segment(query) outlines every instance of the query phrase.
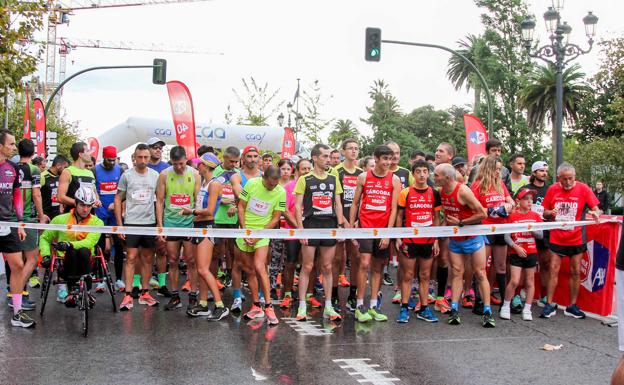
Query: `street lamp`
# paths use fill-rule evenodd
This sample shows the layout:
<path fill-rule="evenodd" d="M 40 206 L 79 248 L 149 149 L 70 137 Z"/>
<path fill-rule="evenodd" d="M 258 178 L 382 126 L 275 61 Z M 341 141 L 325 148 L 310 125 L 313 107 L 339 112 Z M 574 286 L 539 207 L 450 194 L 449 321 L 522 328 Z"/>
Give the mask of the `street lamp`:
<path fill-rule="evenodd" d="M 572 30 L 571 26 L 561 20 L 560 12 L 563 8 L 564 0 L 553 0 L 552 5 L 543 15 L 547 30 L 550 34 L 550 44 L 542 46 L 531 52 L 533 44 L 533 36 L 536 23 L 531 17 L 527 17 L 521 22 L 522 38 L 525 49 L 530 57 L 540 59 L 556 67 L 556 102 L 555 111 L 556 117 L 553 137 L 556 149 L 555 154 L 556 168 L 563 162 L 563 136 L 562 132 L 563 116 L 563 84 L 562 75 L 564 67 L 571 61 L 581 55 L 590 52 L 593 45 L 598 17 L 589 12 L 583 19 L 588 40 L 589 48 L 585 50 L 575 44 L 569 43 L 569 36 Z"/>
<path fill-rule="evenodd" d="M 283 127 L 284 120 L 284 116 L 283 113 L 280 113 L 277 118 L 278 122 L 278 124 L 280 128 Z"/>

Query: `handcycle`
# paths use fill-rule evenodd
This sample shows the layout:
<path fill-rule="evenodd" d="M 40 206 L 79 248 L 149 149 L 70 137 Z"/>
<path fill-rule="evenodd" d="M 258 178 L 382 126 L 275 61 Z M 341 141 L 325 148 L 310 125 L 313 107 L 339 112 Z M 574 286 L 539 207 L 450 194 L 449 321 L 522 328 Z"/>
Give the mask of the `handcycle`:
<path fill-rule="evenodd" d="M 105 280 L 107 289 L 111 297 L 113 311 L 117 313 L 117 306 L 115 300 L 115 292 L 113 287 L 112 280 L 106 261 L 100 248 L 95 248 L 95 255 L 90 257 L 91 273 L 81 275 L 73 278 L 77 278 L 77 284 L 72 287 L 70 294 L 74 300 L 78 309 L 82 314 L 82 328 L 83 336 L 87 338 L 88 332 L 88 316 L 89 310 L 95 306 L 95 301 L 88 291 L 88 283 L 99 283 Z M 52 246 L 51 260 L 49 266 L 45 269 L 43 281 L 40 295 L 42 299 L 40 314 L 43 317 L 46 304 L 50 288 L 52 285 L 63 282 L 59 274 L 63 268 L 63 257 L 58 256 L 56 251 L 59 247 L 57 243 L 53 243 Z"/>

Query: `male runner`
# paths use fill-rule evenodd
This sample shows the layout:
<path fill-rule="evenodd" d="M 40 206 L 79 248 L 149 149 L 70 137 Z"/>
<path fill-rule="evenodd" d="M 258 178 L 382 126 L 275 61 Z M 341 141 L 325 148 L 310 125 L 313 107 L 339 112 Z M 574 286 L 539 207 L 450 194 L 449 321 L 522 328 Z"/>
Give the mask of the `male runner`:
<path fill-rule="evenodd" d="M 547 288 L 547 302 L 542 310 L 540 318 L 549 318 L 556 314 L 556 309 L 552 303 L 555 290 L 557 286 L 562 257 L 570 257 L 570 279 L 569 283 L 570 297 L 570 303 L 563 314 L 579 319 L 585 318 L 585 314 L 576 304 L 580 286 L 580 265 L 583 254 L 587 251 L 587 246 L 584 227 L 575 227 L 571 229 L 554 229 L 550 231 L 549 248 L 551 252 L 550 273 Z M 585 184 L 576 180 L 575 167 L 565 162 L 557 168 L 557 176 L 558 182 L 549 187 L 543 202 L 544 216 L 556 222 L 564 222 L 579 221 L 585 218 L 586 206 L 590 208 L 589 214 L 598 222 L 601 213 L 598 207 L 599 202 L 590 188 Z"/>
<path fill-rule="evenodd" d="M 511 194 L 515 195 L 521 188 L 529 183 L 529 178 L 524 174 L 526 163 L 524 156 L 521 154 L 514 154 L 509 158 L 509 163 L 511 171 L 510 175 L 511 189 Z"/>
<path fill-rule="evenodd" d="M 198 171 L 187 165 L 187 156 L 184 148 L 180 146 L 174 146 L 170 152 L 170 158 L 172 165 L 160 173 L 156 192 L 156 219 L 158 227 L 192 228 L 192 216 L 185 216 L 180 213 L 183 208 L 193 208 L 201 183 Z M 169 264 L 169 272 L 172 291 L 172 296 L 169 303 L 165 306 L 165 310 L 173 310 L 182 306 L 179 294 L 179 262 L 181 247 L 184 246 L 184 254 L 188 268 L 188 278 L 191 283 L 191 290 L 197 290 L 197 270 L 195 264 L 191 237 L 177 236 L 158 237 L 167 241 L 167 256 Z M 189 304 L 193 306 L 198 295 L 192 291 L 189 295 Z"/>
<path fill-rule="evenodd" d="M 459 300 L 461 295 L 464 272 L 464 258 L 470 255 L 474 273 L 477 279 L 484 304 L 484 313 L 482 321 L 483 327 L 495 327 L 495 322 L 490 305 L 490 288 L 485 269 L 486 265 L 485 244 L 482 236 L 463 236 L 459 237 L 451 237 L 448 244 L 451 266 L 453 270 L 452 281 L 452 299 L 449 324 L 458 326 L 461 322 L 459 314 Z M 440 196 L 445 212 L 445 219 L 446 225 L 461 227 L 470 224 L 477 224 L 487 217 L 487 212 L 476 198 L 470 188 L 456 181 L 456 170 L 448 163 L 437 165 L 434 171 L 434 181 L 440 188 Z"/>
<path fill-rule="evenodd" d="M 354 227 L 358 218 L 360 228 L 376 228 L 393 227 L 396 221 L 398 196 L 401 190 L 401 182 L 399 177 L 389 169 L 397 153 L 390 146 L 382 145 L 375 148 L 374 154 L 375 160 L 375 165 L 373 169 L 359 175 L 350 214 L 349 224 Z M 378 294 L 380 290 L 383 267 L 387 264 L 390 254 L 390 238 L 382 239 L 361 239 L 353 242 L 359 244 L 360 258 L 360 264 L 358 274 L 358 289 L 355 316 L 358 322 L 366 322 L 372 319 L 379 321 L 387 321 L 387 316 L 381 313 Z M 368 311 L 364 306 L 364 299 L 366 292 L 367 277 L 369 269 L 371 269 L 371 294 L 370 307 Z"/>
<path fill-rule="evenodd" d="M 342 227 L 345 223 L 340 196 L 343 191 L 337 176 L 326 172 L 330 160 L 330 147 L 324 144 L 317 144 L 312 148 L 311 153 L 314 168 L 308 175 L 300 176 L 294 189 L 295 197 L 295 218 L 299 229 L 308 228 L 331 228 Z M 307 318 L 306 292 L 310 279 L 310 275 L 314 265 L 315 254 L 318 247 L 320 258 L 320 267 L 323 278 L 323 287 L 325 295 L 325 305 L 323 317 L 338 322 L 342 317 L 334 309 L 332 303 L 332 290 L 333 284 L 332 267 L 337 241 L 333 239 L 301 239 L 302 248 L 301 252 L 302 258 L 301 270 L 299 276 L 299 304 L 296 319 L 304 322 Z"/>
<path fill-rule="evenodd" d="M 167 267 L 167 254 L 166 241 L 161 239 L 160 237 L 156 237 L 156 267 L 157 279 L 155 283 L 153 279 L 150 280 L 150 286 L 158 288 L 157 294 L 166 298 L 171 298 L 173 293 L 166 287 Z M 146 143 L 149 147 L 150 157 L 147 167 L 154 170 L 159 174 L 170 166 L 168 163 L 163 161 L 162 156 L 166 143 L 157 137 L 152 137 L 148 139 Z"/>
<path fill-rule="evenodd" d="M 339 309 L 339 302 L 337 286 L 350 287 L 347 305 L 350 311 L 355 311 L 356 307 L 357 277 L 359 266 L 358 250 L 351 241 L 339 240 L 336 249 L 336 258 L 334 258 L 332 298 L 334 302 L 334 309 Z M 348 216 L 350 211 L 357 184 L 357 177 L 364 171 L 357 166 L 358 162 L 359 148 L 358 143 L 354 138 L 350 138 L 343 141 L 341 147 L 341 152 L 344 157 L 344 161 L 333 169 L 333 174 L 337 176 L 343 190 L 341 197 L 342 199 L 343 215 Z M 346 266 L 346 257 L 350 262 L 350 283 L 344 274 Z"/>
<path fill-rule="evenodd" d="M 439 247 L 437 238 L 407 238 L 402 240 L 397 238 L 397 247 L 405 249 L 400 261 L 403 274 L 401 285 L 401 309 L 396 322 L 405 323 L 409 321 L 408 305 L 411 294 L 412 282 L 416 272 L 416 264 L 418 260 L 419 282 L 419 294 L 422 301 L 416 317 L 429 322 L 437 322 L 438 318 L 433 313 L 424 299 L 428 297 L 430 274 L 433 262 L 433 257 L 439 253 Z M 399 207 L 396 222 L 397 227 L 405 226 L 414 228 L 426 226 L 439 226 L 441 222 L 440 213 L 442 206 L 439 193 L 427 184 L 429 177 L 429 164 L 423 160 L 416 160 L 412 167 L 415 181 L 414 185 L 401 191 L 398 202 Z"/>
<path fill-rule="evenodd" d="M 63 170 L 59 178 L 58 197 L 59 202 L 63 204 L 66 212 L 71 208 L 75 207 L 75 203 L 73 197 L 76 190 L 80 187 L 87 187 L 92 188 L 94 192 L 96 191 L 95 184 L 95 178 L 93 172 L 86 168 L 86 164 L 92 162 L 91 154 L 86 143 L 82 142 L 77 142 L 72 145 L 70 149 L 70 154 L 73 161 L 72 165 Z M 97 199 L 94 207 L 101 207 L 101 202 Z"/>
<path fill-rule="evenodd" d="M 242 166 L 239 172 L 230 178 L 234 195 L 239 197 L 248 180 L 262 176 L 262 172 L 259 167 L 259 159 L 260 161 L 259 149 L 254 145 L 249 145 L 243 149 L 241 162 Z M 238 254 L 238 248 L 234 254 L 234 261 L 232 267 L 232 276 L 233 302 L 230 310 L 235 313 L 240 313 L 242 309 L 242 302 L 243 300 L 241 290 L 242 277 L 241 270 L 241 258 Z M 249 284 L 255 284 L 251 282 L 256 280 L 256 275 L 246 277 Z M 268 295 L 268 293 L 260 293 L 261 301 L 264 300 L 264 295 Z"/>
<path fill-rule="evenodd" d="M 25 264 L 22 257 L 22 242 L 26 239 L 26 234 L 22 228 L 10 227 L 1 227 L 0 232 L 0 251 L 8 263 L 11 273 L 9 280 L 9 285 L 13 310 L 12 325 L 27 328 L 35 325 L 35 321 L 25 313 L 22 307 L 22 292 L 26 280 L 32 272 L 25 269 Z M 15 138 L 9 131 L 1 129 L 0 134 L 0 221 L 21 221 L 23 217 L 23 202 L 20 188 L 18 171 L 15 165 L 8 160 L 16 152 Z"/>
<path fill-rule="evenodd" d="M 280 170 L 277 166 L 272 165 L 266 168 L 262 178 L 255 178 L 247 182 L 240 194 L 240 200 L 238 206 L 238 211 L 241 228 L 248 229 L 273 229 L 278 225 L 281 215 L 286 209 L 286 194 L 284 188 L 279 184 Z M 258 282 L 262 287 L 262 291 L 266 294 L 270 292 L 270 286 L 267 268 L 267 262 L 269 238 L 236 238 L 236 244 L 240 252 L 242 266 L 248 277 L 255 276 L 259 279 L 249 279 L 249 283 L 253 304 L 251 308 L 244 316 L 248 319 L 253 319 L 267 317 L 267 321 L 271 326 L 279 323 L 269 297 L 263 309 L 260 303 L 258 289 Z"/>
<path fill-rule="evenodd" d="M 147 166 L 150 154 L 147 144 L 137 144 L 133 155 L 134 167 L 121 175 L 114 200 L 114 211 L 117 223 L 125 226 L 146 227 L 156 227 L 156 217 L 154 207 L 157 187 L 159 176 L 157 172 Z M 133 306 L 133 299 L 131 291 L 133 284 L 133 277 L 138 273 L 141 278 L 142 293 L 139 298 L 139 304 L 144 304 L 148 306 L 155 306 L 160 303 L 149 294 L 149 281 L 156 243 L 156 236 L 143 235 L 119 234 L 120 239 L 125 240 L 127 249 L 126 261 L 124 266 L 125 294 L 119 310 L 130 310 Z M 125 202 L 125 219 L 122 215 L 124 200 Z"/>
<path fill-rule="evenodd" d="M 338 166 L 341 162 L 341 153 L 339 150 L 335 149 L 332 149 L 330 153 L 330 160 L 329 165 L 332 169 Z"/>
<path fill-rule="evenodd" d="M 271 154 L 270 153 L 266 153 L 262 155 L 262 164 L 261 168 L 263 172 L 266 171 L 267 168 L 273 164 L 273 158 Z"/>
<path fill-rule="evenodd" d="M 68 160 L 63 155 L 58 155 L 53 159 L 51 167 L 47 170 L 41 173 L 41 188 L 42 204 L 44 213 L 51 219 L 60 214 L 60 204 L 57 195 L 58 193 L 59 177 L 62 172 L 69 164 Z"/>

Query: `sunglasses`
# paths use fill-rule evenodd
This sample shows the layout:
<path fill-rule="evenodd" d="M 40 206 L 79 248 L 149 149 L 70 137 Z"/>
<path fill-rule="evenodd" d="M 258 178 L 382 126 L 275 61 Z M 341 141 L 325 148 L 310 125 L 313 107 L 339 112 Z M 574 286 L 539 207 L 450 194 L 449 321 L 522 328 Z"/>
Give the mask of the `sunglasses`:
<path fill-rule="evenodd" d="M 156 146 L 148 146 L 152 149 L 157 150 L 162 150 L 163 147 L 158 145 L 154 145 Z"/>

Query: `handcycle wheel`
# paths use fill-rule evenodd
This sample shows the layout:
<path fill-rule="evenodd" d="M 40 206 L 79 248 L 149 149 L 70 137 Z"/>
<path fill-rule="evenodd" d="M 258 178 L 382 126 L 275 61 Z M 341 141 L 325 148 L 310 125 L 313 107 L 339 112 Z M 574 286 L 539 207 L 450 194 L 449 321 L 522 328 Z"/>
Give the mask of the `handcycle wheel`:
<path fill-rule="evenodd" d="M 44 280 L 42 285 L 42 289 L 41 293 L 42 301 L 40 312 L 40 316 L 43 316 L 50 288 L 52 285 L 52 281 L 53 275 L 52 271 L 48 268 L 47 268 L 44 275 Z"/>
<path fill-rule="evenodd" d="M 89 298 L 88 293 L 86 287 L 86 283 L 83 281 L 81 281 L 80 296 L 81 301 L 79 309 L 82 311 L 82 320 L 83 336 L 86 338 L 88 334 L 88 320 L 89 302 Z"/>

